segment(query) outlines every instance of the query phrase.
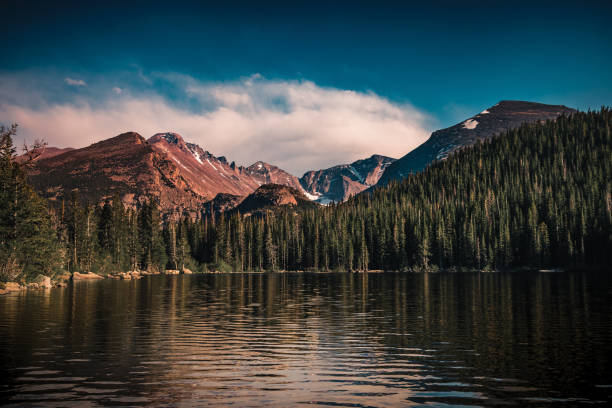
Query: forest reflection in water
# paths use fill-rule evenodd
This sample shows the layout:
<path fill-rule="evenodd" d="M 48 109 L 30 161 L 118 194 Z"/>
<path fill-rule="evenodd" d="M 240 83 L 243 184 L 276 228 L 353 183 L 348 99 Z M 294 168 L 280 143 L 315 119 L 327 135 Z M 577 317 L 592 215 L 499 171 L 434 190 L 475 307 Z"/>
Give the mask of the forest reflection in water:
<path fill-rule="evenodd" d="M 297 273 L 248 273 L 150 277 L 136 281 L 79 282 L 67 287 L 43 291 L 29 291 L 0 297 L 0 356 L 5 384 L 0 391 L 0 401 L 6 404 L 97 406 L 102 405 L 194 405 L 283 406 L 294 405 L 373 406 L 404 406 L 430 403 L 484 406 L 508 403 L 517 405 L 602 404 L 612 402 L 612 330 L 611 307 L 612 281 L 606 273 L 532 273 L 505 274 Z"/>

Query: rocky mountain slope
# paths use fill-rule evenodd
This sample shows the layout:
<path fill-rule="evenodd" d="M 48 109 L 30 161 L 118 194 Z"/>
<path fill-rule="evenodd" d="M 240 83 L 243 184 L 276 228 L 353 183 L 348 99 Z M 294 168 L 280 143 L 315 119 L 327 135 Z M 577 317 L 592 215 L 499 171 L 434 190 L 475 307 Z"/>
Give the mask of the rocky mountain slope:
<path fill-rule="evenodd" d="M 204 198 L 193 189 L 189 181 L 175 163 L 166 155 L 160 154 L 141 136 L 134 132 L 128 132 L 81 149 L 74 149 L 55 156 L 40 159 L 30 171 L 30 180 L 41 195 L 53 201 L 69 199 L 72 190 L 78 190 L 79 197 L 91 203 L 96 203 L 117 194 L 129 205 L 153 196 L 159 201 L 164 211 L 169 212 L 181 209 L 196 210 Z"/>
<path fill-rule="evenodd" d="M 393 159 L 378 155 L 346 165 L 337 166 L 324 170 L 307 172 L 301 180 L 276 166 L 260 161 L 247 167 L 239 166 L 223 157 L 217 157 L 195 144 L 186 142 L 178 133 L 159 133 L 146 140 L 136 132 L 128 132 L 84 148 L 78 149 L 47 147 L 30 171 L 31 182 L 43 196 L 55 202 L 68 199 L 73 190 L 78 190 L 79 196 L 89 202 L 100 202 L 117 194 L 130 206 L 149 198 L 156 198 L 165 213 L 187 213 L 193 216 L 202 212 L 206 213 L 227 211 L 236 207 L 251 193 L 263 185 L 270 184 L 289 186 L 302 196 L 325 203 L 331 201 L 342 201 L 376 183 L 380 175 Z"/>
<path fill-rule="evenodd" d="M 444 159 L 453 152 L 463 147 L 474 144 L 477 140 L 486 139 L 519 126 L 524 123 L 553 120 L 562 115 L 568 115 L 577 111 L 562 105 L 549 105 L 537 103 L 520 101 L 501 101 L 495 105 L 468 119 L 451 127 L 433 132 L 429 139 L 418 147 L 393 163 L 385 170 L 377 185 L 385 185 L 390 181 L 404 178 L 411 173 L 418 172 L 434 161 Z"/>
<path fill-rule="evenodd" d="M 306 172 L 300 179 L 301 186 L 308 194 L 310 198 L 324 204 L 328 203 L 332 201 L 341 202 L 358 193 L 376 184 L 385 170 L 395 159 L 389 157 L 378 155 L 374 155 L 368 158 L 356 161 L 350 164 L 339 165 L 326 169 Z"/>
<path fill-rule="evenodd" d="M 301 191 L 290 186 L 275 184 L 265 184 L 246 197 L 234 210 L 244 214 L 257 213 L 267 209 L 286 206 L 304 209 L 317 207 L 319 205 L 313 202 Z"/>
<path fill-rule="evenodd" d="M 257 162 L 249 167 L 237 166 L 233 162 L 229 164 L 225 157 L 217 157 L 195 144 L 185 142 L 181 136 L 175 133 L 159 133 L 146 140 L 137 133 L 128 132 L 81 149 L 65 149 L 47 148 L 30 171 L 31 182 L 44 197 L 57 202 L 68 199 L 72 190 L 78 190 L 80 197 L 90 202 L 101 202 L 117 193 L 127 205 L 131 205 L 148 198 L 156 198 L 165 213 L 189 213 L 193 215 L 207 210 L 204 204 L 218 198 L 209 207 L 221 211 L 236 207 L 242 199 L 262 185 L 270 182 L 287 185 L 301 189 L 298 179 L 275 166 L 262 162 Z"/>
<path fill-rule="evenodd" d="M 294 188 L 300 191 L 302 190 L 300 180 L 296 177 L 281 169 L 276 166 L 258 160 L 257 162 L 246 168 L 246 172 L 257 181 L 260 185 L 273 183 L 274 184 L 286 185 Z"/>
<path fill-rule="evenodd" d="M 32 152 L 33 157 L 35 157 L 35 161 L 41 160 L 49 158 L 65 153 L 69 151 L 74 150 L 73 148 L 68 148 L 46 147 L 42 147 L 44 148 L 34 149 Z M 26 160 L 27 156 L 25 153 L 24 155 L 18 156 L 17 160 L 19 161 Z"/>
<path fill-rule="evenodd" d="M 235 195 L 227 193 L 218 193 L 214 199 L 206 203 L 204 207 L 204 211 L 206 214 L 213 215 L 232 210 L 240 204 L 246 197 L 246 196 Z"/>
<path fill-rule="evenodd" d="M 175 133 L 160 133 L 151 137 L 148 142 L 154 150 L 172 160 L 179 168 L 183 176 L 189 183 L 192 190 L 206 200 L 211 200 L 219 193 L 228 193 L 236 195 L 246 195 L 256 189 L 260 184 L 258 180 L 252 176 L 248 170 L 243 167 L 236 167 L 234 163 L 229 164 L 224 156 L 216 157 L 196 144 L 186 143 L 181 136 Z"/>

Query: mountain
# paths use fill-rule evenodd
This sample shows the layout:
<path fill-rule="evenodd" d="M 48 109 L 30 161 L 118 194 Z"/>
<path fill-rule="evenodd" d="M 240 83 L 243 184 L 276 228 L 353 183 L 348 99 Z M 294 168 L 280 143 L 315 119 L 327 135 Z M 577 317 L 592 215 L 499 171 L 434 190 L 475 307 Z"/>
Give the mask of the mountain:
<path fill-rule="evenodd" d="M 395 159 L 379 155 L 374 155 L 368 158 L 356 161 L 350 164 L 339 165 L 326 169 L 306 172 L 300 180 L 301 185 L 308 194 L 310 198 L 319 202 L 325 204 L 331 201 L 340 202 L 344 201 L 351 196 L 361 192 L 377 183 L 379 179 L 387 167 L 393 163 Z"/>
<path fill-rule="evenodd" d="M 246 172 L 251 176 L 257 180 L 260 185 L 273 183 L 276 184 L 286 185 L 294 188 L 302 192 L 302 187 L 298 178 L 281 169 L 276 166 L 260 161 L 259 161 L 246 168 Z"/>
<path fill-rule="evenodd" d="M 41 159 L 30 171 L 29 177 L 32 183 L 42 196 L 52 201 L 68 199 L 71 191 L 77 190 L 81 198 L 91 203 L 97 203 L 118 194 L 126 204 L 133 204 L 152 197 L 157 198 L 165 212 L 177 211 L 183 209 L 195 210 L 204 198 L 195 192 L 176 164 L 167 155 L 159 154 L 142 136 L 134 132 L 127 132 L 80 149 L 74 149 L 58 155 Z"/>
<path fill-rule="evenodd" d="M 85 148 L 71 150 L 61 154 L 39 160 L 31 170 L 29 176 L 32 183 L 42 196 L 53 201 L 69 198 L 71 191 L 78 190 L 80 197 L 91 203 L 96 203 L 118 194 L 125 203 L 132 204 L 150 197 L 156 197 L 165 211 L 172 211 L 181 208 L 195 209 L 203 198 L 193 190 L 177 165 L 165 155 L 159 153 L 141 136 L 134 132 L 128 132 L 91 145 Z"/>
<path fill-rule="evenodd" d="M 159 133 L 149 138 L 148 142 L 154 150 L 166 156 L 180 168 L 182 174 L 189 183 L 193 191 L 208 200 L 212 200 L 218 193 L 227 193 L 235 195 L 246 195 L 253 191 L 260 186 L 260 181 L 255 177 L 244 166 L 236 167 L 234 163 L 229 164 L 224 156 L 216 157 L 196 144 L 186 143 L 181 136 L 175 133 Z"/>
<path fill-rule="evenodd" d="M 393 163 L 385 170 L 377 185 L 386 185 L 389 181 L 405 178 L 408 174 L 419 172 L 432 162 L 445 159 L 453 152 L 464 147 L 475 144 L 477 140 L 482 140 L 518 127 L 524 123 L 541 122 L 555 119 L 562 115 L 569 115 L 577 111 L 562 105 L 549 105 L 531 102 L 519 101 L 501 101 L 495 105 L 464 121 L 451 127 L 433 132 L 429 139 L 418 147 Z"/>
<path fill-rule="evenodd" d="M 159 133 L 146 140 L 136 132 L 128 132 L 80 149 L 67 149 L 47 148 L 29 171 L 31 182 L 43 197 L 56 202 L 69 198 L 71 191 L 78 190 L 80 197 L 91 203 L 97 203 L 118 194 L 128 206 L 150 198 L 158 199 L 164 213 L 187 213 L 195 215 L 206 209 L 204 204 L 217 198 L 209 207 L 217 210 L 226 210 L 235 207 L 242 199 L 265 183 L 285 184 L 301 189 L 298 179 L 275 166 L 260 161 L 248 167 L 236 166 L 234 162 L 229 163 L 225 157 L 217 157 L 195 144 L 186 142 L 178 133 Z"/>
<path fill-rule="evenodd" d="M 307 198 L 303 192 L 295 188 L 284 185 L 274 184 L 265 184 L 246 197 L 234 210 L 243 214 L 261 212 L 267 209 L 285 206 L 300 208 L 304 209 L 317 207 L 318 205 Z"/>
<path fill-rule="evenodd" d="M 146 140 L 137 133 L 128 132 L 81 149 L 68 149 L 46 148 L 30 170 L 32 183 L 44 197 L 58 202 L 69 197 L 71 191 L 78 190 L 80 196 L 89 202 L 96 203 L 118 194 L 126 204 L 131 205 L 149 198 L 156 198 L 165 213 L 188 213 L 194 215 L 204 211 L 226 211 L 239 206 L 248 206 L 255 197 L 246 197 L 264 185 L 269 184 L 288 186 L 305 198 L 321 203 L 340 202 L 375 185 L 383 185 L 394 179 L 400 179 L 412 172 L 418 172 L 434 161 L 445 159 L 450 153 L 481 140 L 517 127 L 523 123 L 550 120 L 576 111 L 565 106 L 516 101 L 502 101 L 494 106 L 452 127 L 434 132 L 425 143 L 398 160 L 379 155 L 326 169 L 306 172 L 300 179 L 273 165 L 259 161 L 247 167 L 239 166 L 222 156 L 217 157 L 195 144 L 186 142 L 178 133 L 159 133 Z M 293 195 L 284 190 L 272 191 L 262 190 L 281 205 Z M 264 202 L 265 195 L 256 199 Z"/>

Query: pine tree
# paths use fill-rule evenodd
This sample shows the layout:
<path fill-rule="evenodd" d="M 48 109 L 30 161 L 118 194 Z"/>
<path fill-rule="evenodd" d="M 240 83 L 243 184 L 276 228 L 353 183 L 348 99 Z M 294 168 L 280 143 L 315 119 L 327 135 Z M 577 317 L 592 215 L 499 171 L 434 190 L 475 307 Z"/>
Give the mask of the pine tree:
<path fill-rule="evenodd" d="M 9 129 L 0 126 L 0 280 L 14 280 L 18 279 L 29 280 L 40 274 L 53 275 L 62 263 L 61 254 L 46 202 L 35 193 L 32 187 L 28 184 L 22 164 L 16 160 L 12 139 L 16 132 L 17 128 L 15 124 Z"/>

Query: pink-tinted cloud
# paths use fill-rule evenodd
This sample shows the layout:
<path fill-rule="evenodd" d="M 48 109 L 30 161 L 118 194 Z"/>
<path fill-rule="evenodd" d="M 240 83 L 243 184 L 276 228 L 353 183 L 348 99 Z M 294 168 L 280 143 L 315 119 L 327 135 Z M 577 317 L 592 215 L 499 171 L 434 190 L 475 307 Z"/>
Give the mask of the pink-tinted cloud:
<path fill-rule="evenodd" d="M 146 137 L 161 131 L 175 131 L 213 153 L 246 165 L 259 160 L 267 161 L 298 175 L 310 169 L 318 169 L 367 157 L 376 153 L 398 158 L 423 142 L 430 133 L 426 130 L 427 116 L 412 106 L 396 104 L 375 94 L 321 87 L 309 81 L 268 81 L 256 75 L 236 82 L 219 84 L 200 83 L 192 79 L 177 82 L 192 97 L 213 102 L 213 109 L 196 112 L 176 107 L 159 95 L 132 96 L 128 93 L 118 93 L 106 102 L 95 104 L 84 102 L 56 103 L 33 107 L 16 104 L 0 104 L 0 118 L 4 123 L 16 122 L 20 125 L 19 135 L 28 139 L 45 138 L 51 145 L 81 147 L 132 129 Z"/>

